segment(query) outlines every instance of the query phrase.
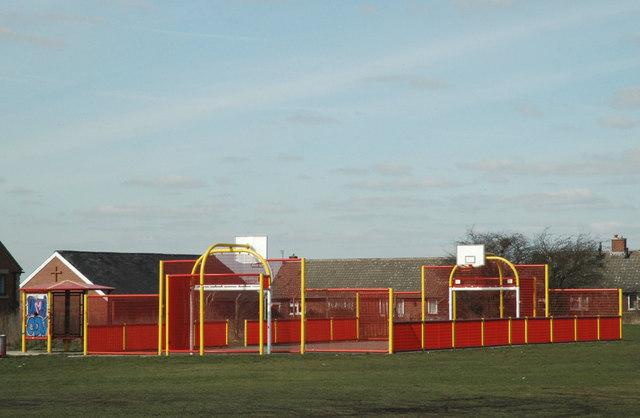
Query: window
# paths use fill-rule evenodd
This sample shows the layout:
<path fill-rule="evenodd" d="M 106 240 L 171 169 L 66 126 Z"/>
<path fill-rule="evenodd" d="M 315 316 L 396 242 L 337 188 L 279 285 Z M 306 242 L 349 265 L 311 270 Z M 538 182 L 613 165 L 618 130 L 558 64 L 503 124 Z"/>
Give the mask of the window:
<path fill-rule="evenodd" d="M 6 294 L 6 279 L 7 275 L 4 273 L 0 273 L 0 296 L 5 296 Z"/>
<path fill-rule="evenodd" d="M 636 294 L 637 295 L 629 295 L 627 296 L 628 300 L 628 310 L 639 310 L 640 302 L 640 296 Z"/>
<path fill-rule="evenodd" d="M 405 312 L 405 307 L 404 300 L 398 300 L 397 299 L 395 309 L 396 307 L 396 312 L 397 316 L 402 317 L 404 316 Z"/>
<path fill-rule="evenodd" d="M 428 314 L 431 315 L 437 315 L 438 313 L 438 301 L 434 299 L 428 299 Z"/>
<path fill-rule="evenodd" d="M 301 315 L 301 308 L 299 300 L 294 302 L 290 302 L 289 305 L 289 315 L 292 316 L 297 316 Z"/>
<path fill-rule="evenodd" d="M 577 296 L 579 297 L 571 297 L 570 300 L 570 309 L 573 311 L 586 311 L 590 308 L 588 307 L 589 303 L 589 298 L 587 297 L 583 297 Z"/>

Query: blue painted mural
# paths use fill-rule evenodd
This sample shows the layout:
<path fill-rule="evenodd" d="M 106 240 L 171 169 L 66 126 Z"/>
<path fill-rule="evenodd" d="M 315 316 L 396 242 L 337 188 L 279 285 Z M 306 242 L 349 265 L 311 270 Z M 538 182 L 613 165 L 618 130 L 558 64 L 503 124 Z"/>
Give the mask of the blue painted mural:
<path fill-rule="evenodd" d="M 47 309 L 47 294 L 32 294 L 27 297 L 26 328 L 26 337 L 39 338 L 47 337 L 47 332 L 49 319 Z"/>

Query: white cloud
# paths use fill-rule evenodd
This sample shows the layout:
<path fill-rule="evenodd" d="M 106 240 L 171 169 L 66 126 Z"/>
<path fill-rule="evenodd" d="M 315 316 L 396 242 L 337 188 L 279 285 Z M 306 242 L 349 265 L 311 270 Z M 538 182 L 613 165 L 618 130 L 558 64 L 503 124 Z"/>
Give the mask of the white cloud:
<path fill-rule="evenodd" d="M 411 172 L 411 168 L 405 164 L 394 162 L 386 162 L 375 165 L 373 168 L 376 173 L 386 176 L 396 177 L 406 175 Z"/>
<path fill-rule="evenodd" d="M 370 80 L 380 83 L 394 83 L 407 84 L 413 87 L 430 90 L 433 89 L 439 89 L 446 88 L 447 84 L 442 80 L 438 78 L 429 77 L 417 75 L 408 75 L 391 75 L 374 77 Z"/>
<path fill-rule="evenodd" d="M 542 115 L 542 113 L 540 109 L 532 106 L 520 106 L 516 108 L 516 109 L 520 115 L 524 116 L 525 117 L 538 117 Z"/>
<path fill-rule="evenodd" d="M 640 86 L 633 86 L 618 90 L 614 95 L 610 102 L 613 107 L 617 109 L 636 109 L 640 108 Z"/>
<path fill-rule="evenodd" d="M 459 168 L 488 173 L 519 175 L 601 175 L 605 174 L 618 175 L 634 173 L 640 173 L 640 148 L 636 148 L 622 151 L 619 155 L 611 155 L 585 156 L 574 160 L 557 162 L 546 162 L 530 163 L 520 158 L 508 159 L 495 159 L 472 162 L 456 163 Z"/>
<path fill-rule="evenodd" d="M 522 194 L 514 197 L 518 203 L 528 208 L 553 211 L 556 210 L 593 209 L 605 209 L 618 207 L 620 206 L 609 202 L 605 199 L 594 194 L 590 190 L 581 188 L 576 189 Z"/>
<path fill-rule="evenodd" d="M 450 180 L 431 177 L 425 177 L 416 179 L 407 177 L 400 177 L 391 181 L 365 180 L 358 182 L 351 182 L 346 185 L 352 188 L 385 191 L 395 191 L 411 189 L 417 189 L 437 187 L 452 187 L 458 185 Z"/>
<path fill-rule="evenodd" d="M 286 118 L 288 122 L 304 124 L 313 125 L 319 125 L 332 124 L 337 122 L 337 119 L 321 115 L 320 114 L 307 111 L 299 111 Z"/>
<path fill-rule="evenodd" d="M 143 179 L 129 180 L 122 183 L 123 186 L 131 186 L 157 188 L 172 189 L 185 189 L 203 187 L 204 183 L 200 180 L 187 178 L 179 175 L 172 174 L 165 176 L 152 179 Z"/>
<path fill-rule="evenodd" d="M 500 7 L 502 8 L 514 6 L 519 0 L 455 0 L 454 5 L 461 10 L 467 12 L 471 12 Z"/>
<path fill-rule="evenodd" d="M 284 205 L 270 204 L 266 204 L 258 207 L 258 210 L 261 212 L 277 214 L 282 213 L 290 212 L 290 208 Z"/>
<path fill-rule="evenodd" d="M 606 127 L 627 129 L 635 127 L 635 122 L 632 120 L 619 115 L 613 115 L 611 116 L 603 117 L 598 120 L 599 124 Z"/>
<path fill-rule="evenodd" d="M 163 100 L 165 98 L 158 96 L 149 94 L 139 93 L 124 91 L 121 92 L 117 91 L 105 91 L 100 93 L 101 96 L 108 97 L 118 98 L 119 99 L 136 101 L 153 102 Z"/>
<path fill-rule="evenodd" d="M 319 209 L 345 213 L 354 212 L 359 216 L 364 212 L 368 212 L 371 210 L 377 210 L 381 208 L 388 208 L 392 209 L 403 208 L 418 208 L 428 206 L 434 204 L 434 201 L 422 198 L 406 196 L 401 198 L 396 196 L 392 197 L 357 197 L 340 201 L 330 201 L 318 203 Z"/>
<path fill-rule="evenodd" d="M 296 155 L 290 154 L 280 153 L 277 158 L 281 161 L 290 162 L 295 162 L 302 161 L 303 157 Z"/>
<path fill-rule="evenodd" d="M 369 171 L 368 169 L 352 167 L 343 167 L 345 168 L 340 168 L 336 170 L 338 172 L 345 176 L 360 176 L 365 175 L 370 172 Z"/>
<path fill-rule="evenodd" d="M 14 187 L 6 192 L 9 194 L 20 196 L 33 195 L 37 193 L 34 190 L 21 187 L 17 186 L 19 187 Z"/>
<path fill-rule="evenodd" d="M 3 41 L 15 43 L 25 43 L 49 49 L 58 49 L 64 47 L 65 43 L 61 40 L 56 38 L 39 36 L 18 32 L 10 29 L 0 24 L 0 41 Z"/>
<path fill-rule="evenodd" d="M 150 211 L 150 207 L 140 202 L 133 202 L 122 205 L 101 205 L 89 209 L 79 210 L 80 215 L 92 218 L 115 217 L 128 216 L 126 217 L 137 216 L 135 217 L 146 216 Z"/>
<path fill-rule="evenodd" d="M 622 204 L 611 202 L 587 189 L 583 188 L 576 188 L 564 190 L 535 192 L 512 195 L 494 194 L 483 194 L 479 193 L 458 196 L 453 202 L 458 209 L 470 210 L 483 209 L 508 206 L 522 208 L 528 211 L 534 210 L 551 212 L 558 211 L 581 210 L 595 210 L 618 209 L 624 206 Z"/>

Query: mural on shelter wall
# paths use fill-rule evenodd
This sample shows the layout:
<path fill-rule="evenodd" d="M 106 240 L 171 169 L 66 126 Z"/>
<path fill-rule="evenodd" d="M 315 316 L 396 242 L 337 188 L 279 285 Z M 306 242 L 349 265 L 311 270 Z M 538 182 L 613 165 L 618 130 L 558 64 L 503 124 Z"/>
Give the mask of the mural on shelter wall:
<path fill-rule="evenodd" d="M 27 297 L 26 328 L 26 336 L 32 338 L 40 338 L 47 337 L 48 320 L 49 320 L 47 312 L 47 294 L 32 294 Z"/>

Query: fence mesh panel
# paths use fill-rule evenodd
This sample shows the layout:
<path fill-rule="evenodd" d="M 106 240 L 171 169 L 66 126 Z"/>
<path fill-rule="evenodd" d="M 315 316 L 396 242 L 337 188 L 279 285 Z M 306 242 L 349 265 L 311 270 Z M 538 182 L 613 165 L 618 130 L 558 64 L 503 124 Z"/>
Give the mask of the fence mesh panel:
<path fill-rule="evenodd" d="M 89 295 L 87 299 L 87 349 L 89 353 L 133 353 L 158 354 L 158 295 Z"/>
<path fill-rule="evenodd" d="M 619 315 L 619 291 L 616 289 L 553 289 L 549 291 L 550 307 L 550 316 L 615 316 Z"/>

